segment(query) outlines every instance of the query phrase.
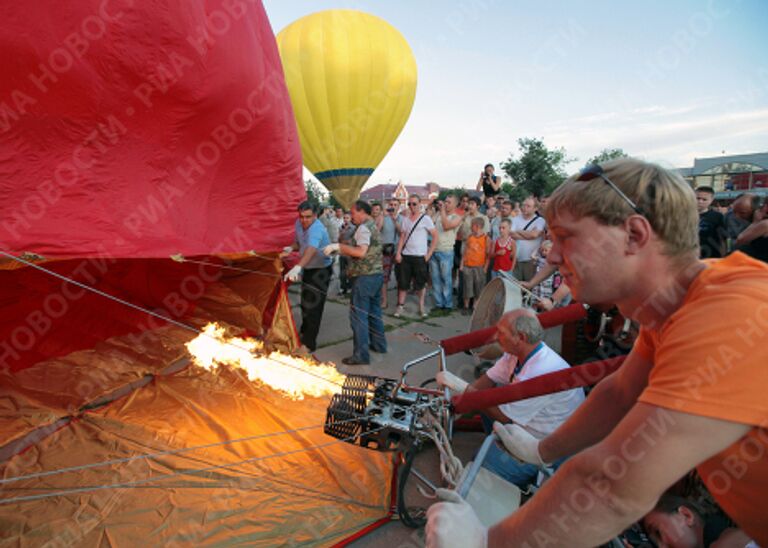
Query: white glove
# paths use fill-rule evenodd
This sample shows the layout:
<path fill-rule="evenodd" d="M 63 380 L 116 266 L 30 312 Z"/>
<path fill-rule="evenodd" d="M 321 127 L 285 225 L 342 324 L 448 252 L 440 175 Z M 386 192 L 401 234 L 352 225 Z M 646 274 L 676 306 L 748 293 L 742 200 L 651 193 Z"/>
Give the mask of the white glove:
<path fill-rule="evenodd" d="M 323 253 L 327 256 L 329 256 L 335 253 L 339 253 L 340 247 L 338 243 L 331 243 L 323 248 Z"/>
<path fill-rule="evenodd" d="M 469 383 L 448 371 L 439 371 L 436 376 L 436 382 L 441 387 L 446 387 L 457 393 L 463 393 L 468 388 Z"/>
<path fill-rule="evenodd" d="M 503 424 L 495 421 L 493 429 L 503 444 L 505 448 L 512 456 L 521 461 L 539 466 L 548 466 L 541 457 L 539 451 L 539 440 L 532 435 L 522 427 L 516 424 Z"/>
<path fill-rule="evenodd" d="M 437 489 L 436 494 L 443 501 L 432 505 L 427 511 L 426 544 L 427 548 L 487 548 L 488 529 L 482 525 L 471 506 L 453 490 L 443 489 Z"/>
<path fill-rule="evenodd" d="M 299 265 L 295 265 L 285 274 L 284 279 L 285 281 L 296 282 L 300 279 L 303 268 Z"/>

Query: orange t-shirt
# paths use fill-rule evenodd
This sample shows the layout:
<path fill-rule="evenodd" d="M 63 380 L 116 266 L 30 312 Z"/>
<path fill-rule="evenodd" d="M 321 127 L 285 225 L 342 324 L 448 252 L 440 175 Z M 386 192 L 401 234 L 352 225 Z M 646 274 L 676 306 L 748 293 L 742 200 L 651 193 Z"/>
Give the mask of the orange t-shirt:
<path fill-rule="evenodd" d="M 762 546 L 768 546 L 768 265 L 737 252 L 724 259 L 706 261 L 708 266 L 692 283 L 681 307 L 658 330 L 642 329 L 633 350 L 653 362 L 647 385 L 638 401 L 685 413 L 755 426 L 744 437 L 697 467 L 699 474 L 718 503 L 741 528 Z"/>
<path fill-rule="evenodd" d="M 485 233 L 480 236 L 470 235 L 466 238 L 464 254 L 464 265 L 468 267 L 479 267 L 484 266 L 488 257 L 487 254 L 487 248 L 489 237 Z"/>

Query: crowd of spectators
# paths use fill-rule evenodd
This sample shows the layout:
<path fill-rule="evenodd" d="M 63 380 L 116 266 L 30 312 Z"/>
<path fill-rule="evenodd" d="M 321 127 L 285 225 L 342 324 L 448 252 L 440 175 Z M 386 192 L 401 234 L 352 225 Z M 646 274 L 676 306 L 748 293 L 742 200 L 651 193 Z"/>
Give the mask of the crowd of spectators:
<path fill-rule="evenodd" d="M 699 234 L 701 258 L 718 258 L 723 257 L 737 250 L 764 262 L 768 262 L 768 201 L 754 194 L 748 193 L 741 194 L 728 206 L 714 203 L 715 190 L 707 185 L 695 188 L 699 218 Z"/>
<path fill-rule="evenodd" d="M 398 318 L 406 314 L 406 302 L 410 292 L 416 296 L 419 317 L 450 312 L 457 308 L 465 315 L 471 315 L 484 286 L 494 278 L 508 273 L 533 294 L 533 306 L 540 310 L 548 310 L 570 302 L 570 292 L 555 268 L 547 264 L 546 258 L 551 246 L 543 213 L 547 197 L 528 196 L 521 202 L 511 201 L 501 190 L 501 179 L 495 175 L 493 165 L 487 164 L 481 173 L 475 191 L 453 191 L 441 198 L 436 197 L 425 205 L 420 196 L 412 193 L 403 204 L 395 198 L 386 203 L 371 202 L 369 215 L 380 249 L 381 283 L 378 289 L 380 314 L 390 306 L 387 295 L 394 274 L 397 298 L 393 315 Z M 302 316 L 301 341 L 307 351 L 314 351 L 326 294 L 330 293 L 353 299 L 353 278 L 350 274 L 350 266 L 355 258 L 342 253 L 338 258 L 323 257 L 322 250 L 329 244 L 355 245 L 355 234 L 359 227 L 351 214 L 340 207 L 318 210 L 307 201 L 299 206 L 295 244 L 285 252 L 299 250 L 300 261 L 285 277 L 291 281 L 303 280 L 301 303 Z M 739 196 L 728 206 L 714 202 L 714 189 L 704 186 L 695 189 L 699 216 L 700 254 L 702 258 L 720 258 L 736 250 L 768 262 L 768 202 L 748 193 Z M 431 304 L 427 299 L 428 289 L 431 293 Z"/>

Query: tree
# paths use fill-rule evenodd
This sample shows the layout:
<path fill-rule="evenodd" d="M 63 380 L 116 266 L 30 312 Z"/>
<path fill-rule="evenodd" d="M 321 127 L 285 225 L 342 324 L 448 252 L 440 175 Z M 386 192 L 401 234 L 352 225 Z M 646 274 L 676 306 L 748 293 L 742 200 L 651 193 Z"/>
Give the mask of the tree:
<path fill-rule="evenodd" d="M 593 157 L 588 160 L 587 164 L 600 164 L 607 161 L 630 156 L 620 148 L 605 148 L 600 151 L 597 155 Z"/>
<path fill-rule="evenodd" d="M 513 184 L 514 183 L 504 182 L 501 186 L 501 192 L 507 195 L 511 201 L 516 202 L 522 202 L 525 198 L 531 194 L 531 193 L 521 186 Z"/>
<path fill-rule="evenodd" d="M 323 187 L 315 181 L 309 179 L 304 181 L 305 190 L 307 195 L 307 200 L 315 205 L 319 205 L 325 201 L 326 197 L 326 193 Z"/>
<path fill-rule="evenodd" d="M 538 197 L 550 193 L 566 179 L 565 165 L 575 160 L 568 158 L 564 148 L 548 149 L 541 139 L 533 138 L 522 138 L 517 141 L 520 154 L 519 159 L 510 154 L 509 159 L 501 164 L 501 168 L 512 180 L 513 189 L 511 193 L 520 198 L 530 194 Z"/>
<path fill-rule="evenodd" d="M 333 193 L 334 192 L 329 192 L 328 197 L 328 201 L 329 203 L 334 209 L 339 208 L 346 210 L 342 204 L 338 201 Z"/>

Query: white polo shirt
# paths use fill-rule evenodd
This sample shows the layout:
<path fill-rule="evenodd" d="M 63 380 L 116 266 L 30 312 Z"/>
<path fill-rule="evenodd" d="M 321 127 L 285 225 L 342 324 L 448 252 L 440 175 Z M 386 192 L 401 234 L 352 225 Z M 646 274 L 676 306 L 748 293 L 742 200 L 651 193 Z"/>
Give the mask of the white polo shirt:
<path fill-rule="evenodd" d="M 540 439 L 552 433 L 568 418 L 585 399 L 583 388 L 577 388 L 500 405 L 499 409 L 505 415 L 528 430 L 531 434 Z M 538 376 L 569 368 L 569 364 L 545 343 L 541 342 L 523 364 L 517 375 L 511 378 L 518 363 L 517 357 L 506 353 L 485 373 L 494 383 L 504 385 L 524 381 Z"/>

